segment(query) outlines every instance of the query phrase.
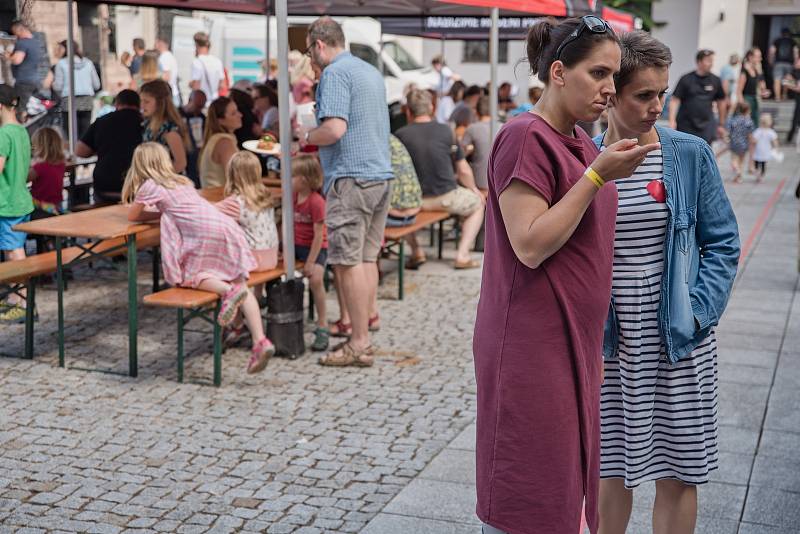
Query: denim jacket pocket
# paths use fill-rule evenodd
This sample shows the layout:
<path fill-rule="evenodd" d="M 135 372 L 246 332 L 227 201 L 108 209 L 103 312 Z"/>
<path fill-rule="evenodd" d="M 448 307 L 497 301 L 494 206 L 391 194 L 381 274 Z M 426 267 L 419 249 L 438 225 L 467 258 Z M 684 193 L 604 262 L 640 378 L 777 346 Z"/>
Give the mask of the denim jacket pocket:
<path fill-rule="evenodd" d="M 612 295 L 608 315 L 604 328 L 603 349 L 603 360 L 615 359 L 617 353 L 619 338 L 619 328 L 615 309 L 614 298 Z"/>
<path fill-rule="evenodd" d="M 690 264 L 689 261 L 691 255 L 690 250 L 695 241 L 694 234 L 696 223 L 696 218 L 693 207 L 679 212 L 675 218 L 674 223 L 674 236 L 679 254 L 679 258 L 673 258 L 674 261 L 678 261 L 683 275 L 683 280 L 685 284 L 689 283 Z"/>

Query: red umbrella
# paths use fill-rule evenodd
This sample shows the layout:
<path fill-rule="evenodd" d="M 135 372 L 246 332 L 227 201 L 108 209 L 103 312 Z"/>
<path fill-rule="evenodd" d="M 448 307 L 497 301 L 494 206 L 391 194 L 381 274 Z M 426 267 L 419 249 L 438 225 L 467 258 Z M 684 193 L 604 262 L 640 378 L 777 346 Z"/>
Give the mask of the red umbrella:
<path fill-rule="evenodd" d="M 439 0 L 440 2 L 464 5 L 475 7 L 479 7 L 498 8 L 505 11 L 512 11 L 524 13 L 534 13 L 540 15 L 549 15 L 562 17 L 588 14 L 594 12 L 596 0 L 579 0 L 575 1 L 565 0 Z"/>

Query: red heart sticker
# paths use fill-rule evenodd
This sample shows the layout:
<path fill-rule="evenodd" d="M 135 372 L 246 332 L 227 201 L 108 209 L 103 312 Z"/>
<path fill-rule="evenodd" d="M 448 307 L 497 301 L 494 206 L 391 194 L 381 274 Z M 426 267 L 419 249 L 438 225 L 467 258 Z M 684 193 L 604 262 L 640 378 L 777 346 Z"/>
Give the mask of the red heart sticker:
<path fill-rule="evenodd" d="M 666 199 L 666 191 L 662 180 L 653 180 L 647 184 L 647 189 L 648 193 L 659 203 L 665 203 Z"/>

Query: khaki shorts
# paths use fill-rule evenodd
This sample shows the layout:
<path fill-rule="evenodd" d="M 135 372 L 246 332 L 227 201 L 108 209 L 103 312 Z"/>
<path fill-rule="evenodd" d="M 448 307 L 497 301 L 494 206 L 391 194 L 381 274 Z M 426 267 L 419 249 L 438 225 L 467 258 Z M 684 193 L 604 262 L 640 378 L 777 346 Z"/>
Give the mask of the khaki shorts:
<path fill-rule="evenodd" d="M 423 198 L 423 210 L 429 211 L 436 210 L 444 210 L 453 215 L 464 217 L 470 215 L 480 208 L 482 201 L 481 197 L 473 191 L 463 187 L 459 186 L 453 190 L 440 196 Z"/>
<path fill-rule="evenodd" d="M 328 192 L 326 200 L 326 222 L 328 233 L 328 264 L 350 266 L 362 263 L 372 263 L 377 261 L 381 249 L 392 184 L 388 180 L 374 181 L 367 181 L 350 178 L 338 178 Z"/>

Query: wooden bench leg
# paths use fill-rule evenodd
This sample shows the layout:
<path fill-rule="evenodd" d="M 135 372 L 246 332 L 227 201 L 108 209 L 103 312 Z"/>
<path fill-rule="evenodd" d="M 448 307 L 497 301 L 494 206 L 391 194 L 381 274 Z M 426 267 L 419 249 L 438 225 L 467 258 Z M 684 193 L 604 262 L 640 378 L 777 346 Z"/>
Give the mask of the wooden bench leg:
<path fill-rule="evenodd" d="M 215 308 L 213 316 L 213 334 L 214 352 L 213 357 L 214 373 L 213 382 L 215 386 L 219 387 L 221 384 L 221 360 L 222 356 L 221 345 L 222 347 L 221 338 L 221 328 L 218 322 L 218 317 L 221 306 L 219 301 Z"/>
<path fill-rule="evenodd" d="M 184 317 L 182 308 L 178 308 L 177 311 L 177 368 L 178 382 L 182 383 L 184 375 Z"/>
<path fill-rule="evenodd" d="M 30 278 L 26 284 L 26 299 L 25 336 L 25 358 L 29 359 L 33 359 L 34 330 L 35 308 L 35 291 L 36 283 L 34 278 Z"/>
<path fill-rule="evenodd" d="M 313 294 L 311 290 L 310 283 L 309 279 L 308 292 L 308 296 L 309 306 L 308 317 L 310 322 L 314 322 L 315 311 L 314 306 L 315 304 Z"/>
<path fill-rule="evenodd" d="M 403 301 L 404 295 L 404 280 L 405 258 L 405 239 L 401 239 L 399 242 L 399 248 L 398 271 L 398 299 Z"/>

